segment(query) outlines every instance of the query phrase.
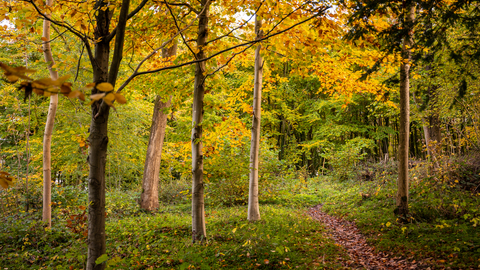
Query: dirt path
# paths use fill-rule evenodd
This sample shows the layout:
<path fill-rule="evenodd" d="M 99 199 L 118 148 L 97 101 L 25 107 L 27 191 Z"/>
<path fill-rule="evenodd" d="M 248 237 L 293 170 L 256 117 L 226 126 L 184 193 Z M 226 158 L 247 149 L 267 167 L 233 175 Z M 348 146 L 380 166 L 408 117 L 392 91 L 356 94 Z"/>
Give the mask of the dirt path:
<path fill-rule="evenodd" d="M 360 232 L 354 223 L 340 218 L 334 217 L 322 211 L 321 205 L 317 205 L 317 206 L 310 208 L 308 212 L 310 216 L 326 225 L 336 243 L 342 245 L 346 250 L 350 258 L 347 260 L 341 262 L 343 266 L 352 269 L 429 269 L 428 265 L 423 265 L 415 261 L 409 261 L 405 259 L 396 257 L 392 257 L 382 252 L 378 252 L 374 251 L 374 248 L 368 245 L 365 238 Z"/>

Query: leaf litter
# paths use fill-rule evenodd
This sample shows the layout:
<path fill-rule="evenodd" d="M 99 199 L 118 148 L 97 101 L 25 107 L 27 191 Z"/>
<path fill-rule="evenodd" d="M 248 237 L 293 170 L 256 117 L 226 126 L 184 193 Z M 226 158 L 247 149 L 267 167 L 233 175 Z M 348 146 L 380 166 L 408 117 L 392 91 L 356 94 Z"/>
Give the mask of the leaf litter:
<path fill-rule="evenodd" d="M 388 269 L 430 269 L 430 267 L 425 263 L 396 256 L 394 257 L 383 252 L 377 252 L 374 247 L 370 246 L 367 242 L 365 237 L 356 226 L 354 222 L 337 217 L 331 216 L 322 210 L 322 205 L 318 205 L 308 209 L 308 214 L 314 219 L 324 224 L 330 232 L 330 235 L 338 245 L 341 245 L 347 252 L 350 258 L 348 259 L 339 258 L 339 262 L 345 267 L 349 269 Z"/>

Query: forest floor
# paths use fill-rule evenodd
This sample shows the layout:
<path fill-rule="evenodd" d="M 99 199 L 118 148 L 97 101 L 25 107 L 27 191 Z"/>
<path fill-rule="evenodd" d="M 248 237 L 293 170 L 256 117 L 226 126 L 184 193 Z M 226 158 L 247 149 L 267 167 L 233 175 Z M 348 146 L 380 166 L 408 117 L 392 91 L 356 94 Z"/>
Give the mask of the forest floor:
<path fill-rule="evenodd" d="M 188 194 L 177 191 L 189 188 L 188 180 L 182 187 L 177 181 L 170 191 L 164 184 L 161 209 L 153 214 L 139 210 L 137 201 L 139 190 L 111 190 L 107 192 L 106 211 L 107 252 L 103 259 L 109 269 L 346 269 L 480 269 L 480 194 L 460 189 L 431 178 L 412 181 L 409 223 L 399 222 L 393 212 L 396 187 L 394 175 L 383 169 L 374 180 L 351 179 L 341 181 L 334 177 L 300 178 L 282 179 L 271 194 L 260 198 L 261 221 L 249 222 L 246 218 L 247 205 L 206 205 L 207 239 L 204 245 L 191 244 L 191 208 Z M 86 258 L 87 206 L 87 192 L 76 187 L 60 186 L 53 189 L 53 227 L 47 231 L 41 221 L 41 195 L 37 198 L 38 206 L 23 212 L 22 204 L 14 206 L 22 198 L 13 190 L 0 194 L 0 200 L 9 203 L 0 217 L 0 265 L 2 269 L 82 269 Z"/>
<path fill-rule="evenodd" d="M 360 231 L 354 222 L 330 215 L 323 211 L 322 210 L 322 205 L 318 205 L 308 209 L 308 214 L 314 219 L 325 225 L 330 233 L 335 242 L 342 246 L 348 254 L 349 258 L 346 260 L 340 259 L 341 264 L 348 269 L 390 269 L 394 270 L 399 269 L 431 269 L 427 263 L 391 255 L 384 252 L 377 252 L 374 247 L 367 243 L 365 236 Z"/>

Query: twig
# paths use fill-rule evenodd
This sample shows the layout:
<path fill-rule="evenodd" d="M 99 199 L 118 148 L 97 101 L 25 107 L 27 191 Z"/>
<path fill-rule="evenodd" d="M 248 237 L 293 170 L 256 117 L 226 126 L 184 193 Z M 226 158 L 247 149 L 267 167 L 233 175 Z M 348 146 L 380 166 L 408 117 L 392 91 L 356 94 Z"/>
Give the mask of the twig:
<path fill-rule="evenodd" d="M 79 69 L 81 61 L 81 57 L 82 58 L 85 46 L 82 46 L 82 50 L 78 59 L 76 74 L 74 81 L 76 82 L 79 74 Z"/>
<path fill-rule="evenodd" d="M 220 36 L 214 39 L 207 42 L 206 45 L 213 42 L 228 36 L 234 32 L 234 31 L 239 29 L 241 28 L 251 20 L 258 12 L 261 7 L 265 1 L 266 0 L 263 0 L 255 11 L 256 12 L 249 17 L 244 23 L 237 27 L 232 29 L 231 31 L 226 34 L 222 36 Z"/>
<path fill-rule="evenodd" d="M 195 53 L 188 44 L 188 43 L 185 39 L 185 38 L 181 32 L 181 30 L 178 24 L 174 14 L 172 10 L 167 2 L 164 2 L 171 15 L 176 27 L 179 32 L 182 39 L 187 47 L 190 51 L 196 60 L 197 58 L 197 57 Z M 199 13 L 198 15 L 200 15 Z"/>

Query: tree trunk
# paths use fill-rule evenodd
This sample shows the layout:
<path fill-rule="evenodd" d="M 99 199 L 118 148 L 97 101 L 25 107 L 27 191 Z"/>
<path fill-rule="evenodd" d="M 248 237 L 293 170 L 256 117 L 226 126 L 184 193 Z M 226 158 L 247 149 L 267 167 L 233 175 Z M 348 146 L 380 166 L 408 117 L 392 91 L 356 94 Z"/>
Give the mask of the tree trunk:
<path fill-rule="evenodd" d="M 109 106 L 101 100 L 95 102 L 91 105 L 92 115 L 89 139 L 90 147 L 88 161 L 90 168 L 88 180 L 89 191 L 88 234 L 88 243 L 87 270 L 101 270 L 105 268 L 106 263 L 96 264 L 97 258 L 106 253 L 105 222 L 105 169 L 108 141 L 108 128 Z M 95 3 L 96 17 L 95 40 L 101 40 L 95 43 L 95 54 L 92 62 L 93 72 L 93 80 L 96 84 L 104 82 L 108 82 L 114 86 L 116 81 L 120 64 L 122 58 L 126 24 L 130 0 L 123 0 L 117 25 L 117 29 L 115 39 L 115 47 L 109 71 L 109 61 L 110 47 L 108 38 L 109 32 L 109 27 L 112 13 L 108 7 L 108 3 L 100 0 Z M 99 92 L 94 87 L 92 94 Z M 101 7 L 107 7 L 104 11 Z"/>
<path fill-rule="evenodd" d="M 411 55 L 411 48 L 413 44 L 413 24 L 415 8 L 415 4 L 411 3 L 407 7 L 407 14 L 404 24 L 408 32 L 404 38 L 404 42 L 402 50 L 402 61 L 400 69 L 400 116 L 399 139 L 399 144 L 398 157 L 399 161 L 398 178 L 398 189 L 396 199 L 396 208 L 395 212 L 404 218 L 408 213 L 409 186 L 408 165 L 409 141 L 409 126 L 410 122 L 409 117 L 410 108 L 409 99 L 409 78 Z"/>
<path fill-rule="evenodd" d="M 206 62 L 200 62 L 196 64 L 193 105 L 192 112 L 192 132 L 191 136 L 192 150 L 192 242 L 203 241 L 206 237 L 204 205 L 203 161 L 202 138 L 203 105 L 206 73 Z M 210 0 L 201 0 L 201 10 L 203 10 L 199 17 L 197 44 L 197 49 L 196 58 L 201 59 L 205 58 L 204 47 L 206 44 L 208 33 L 208 21 Z"/>
<path fill-rule="evenodd" d="M 171 106 L 171 101 L 172 97 L 170 96 L 168 102 L 163 102 L 161 96 L 156 96 L 151 129 L 144 170 L 142 185 L 142 192 L 140 200 L 140 208 L 150 211 L 157 209 L 159 206 L 158 190 L 159 180 L 159 174 L 161 162 L 161 156 L 165 135 L 168 114 L 164 113 L 165 109 Z M 177 47 L 176 43 L 169 49 L 162 50 L 162 54 L 163 58 L 168 58 L 176 55 Z"/>
<path fill-rule="evenodd" d="M 58 94 L 50 95 L 50 101 L 47 118 L 45 126 L 43 145 L 43 208 L 42 219 L 46 224 L 49 229 L 51 226 L 51 179 L 51 142 L 56 112 L 58 105 Z M 44 57 L 52 80 L 58 80 L 58 73 L 51 68 L 55 63 L 52 55 L 50 43 L 50 23 L 48 20 L 44 20 L 43 27 L 43 36 L 45 40 L 43 44 Z M 52 6 L 53 0 L 46 0 L 46 6 Z"/>
<path fill-rule="evenodd" d="M 255 69 L 254 88 L 253 111 L 250 157 L 250 175 L 248 209 L 248 220 L 253 221 L 260 220 L 260 215 L 258 199 L 258 182 L 259 156 L 260 140 L 261 118 L 261 102 L 263 71 L 263 59 L 260 53 L 261 49 L 260 43 L 257 47 L 255 54 Z M 262 21 L 256 15 L 255 26 L 255 31 L 258 39 L 263 38 L 263 33 L 261 29 Z"/>

